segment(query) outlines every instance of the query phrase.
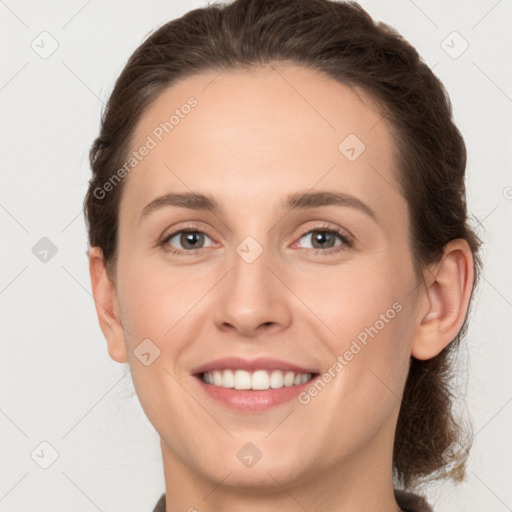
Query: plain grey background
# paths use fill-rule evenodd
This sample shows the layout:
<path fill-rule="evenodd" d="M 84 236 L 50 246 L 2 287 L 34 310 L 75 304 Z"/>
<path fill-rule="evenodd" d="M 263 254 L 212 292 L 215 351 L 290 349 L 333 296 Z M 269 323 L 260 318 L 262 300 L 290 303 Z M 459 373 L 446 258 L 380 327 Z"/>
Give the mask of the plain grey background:
<path fill-rule="evenodd" d="M 0 424 L 1 442 L 0 512 L 123 511 L 130 512 L 151 510 L 164 488 L 159 440 L 134 395 L 128 368 L 111 360 L 97 322 L 85 253 L 87 246 L 82 204 L 90 173 L 86 154 L 98 130 L 101 110 L 125 61 L 151 30 L 195 7 L 206 6 L 206 1 L 122 0 L 0 1 L 0 47 L 2 67 L 0 87 L 2 185 L 0 189 L 1 251 L 0 300 L 2 322 L 0 364 Z M 442 483 L 427 490 L 436 512 L 501 512 L 512 510 L 511 465 L 512 404 L 511 367 L 512 273 L 510 269 L 512 204 L 511 139 L 512 110 L 511 41 L 512 0 L 453 1 L 449 0 L 367 0 L 360 2 L 374 18 L 390 24 L 411 42 L 445 85 L 452 100 L 455 118 L 468 146 L 468 206 L 484 244 L 484 270 L 478 290 L 467 340 L 461 354 L 462 366 L 460 404 L 466 405 L 473 420 L 475 436 L 466 482 L 458 486 Z"/>

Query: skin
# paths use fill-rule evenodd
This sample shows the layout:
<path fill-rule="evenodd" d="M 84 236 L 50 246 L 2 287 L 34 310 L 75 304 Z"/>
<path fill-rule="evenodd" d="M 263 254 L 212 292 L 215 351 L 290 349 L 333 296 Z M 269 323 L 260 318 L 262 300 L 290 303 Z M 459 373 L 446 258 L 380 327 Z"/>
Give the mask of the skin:
<path fill-rule="evenodd" d="M 89 254 L 91 280 L 99 320 L 111 358 L 121 363 L 128 362 L 141 405 L 160 436 L 166 486 L 167 510 L 229 511 L 233 510 L 272 511 L 397 511 L 392 482 L 392 452 L 394 432 L 411 355 L 423 359 L 434 357 L 455 337 L 464 320 L 473 280 L 471 251 L 464 240 L 455 240 L 446 246 L 441 262 L 425 269 L 423 281 L 413 272 L 413 256 L 408 241 L 409 223 L 408 206 L 398 189 L 395 146 L 388 125 L 369 96 L 302 67 L 281 64 L 236 71 L 200 74 L 184 79 L 165 90 L 142 116 L 136 128 L 133 149 L 138 148 L 168 115 L 194 95 L 199 104 L 147 155 L 125 179 L 119 217 L 119 249 L 115 275 L 109 278 L 100 248 L 92 247 Z M 204 363 L 224 356 L 273 357 L 325 372 L 361 333 L 396 303 L 402 308 L 307 405 L 292 400 L 259 414 L 232 411 L 205 394 L 190 370 Z M 375 212 L 375 220 L 355 207 L 330 205 L 301 210 L 284 210 L 280 204 L 288 194 L 315 189 L 342 192 L 356 197 Z M 144 207 L 157 197 L 170 192 L 192 192 L 214 195 L 224 208 L 219 213 L 167 206 L 140 218 Z M 190 225 L 206 235 L 195 254 L 176 255 L 164 250 L 157 240 Z M 311 230 L 325 233 L 326 226 L 352 234 L 356 242 L 335 252 L 342 242 L 337 236 L 322 249 Z M 356 134 L 367 148 L 356 160 L 350 162 L 337 148 L 348 134 Z M 162 351 L 148 367 L 135 358 L 134 349 L 148 337 Z M 249 235 L 264 249 L 260 256 L 248 264 L 235 250 Z M 263 454 L 254 467 L 246 468 L 236 454 L 249 441 Z M 174 248 L 187 250 L 179 236 L 172 238 Z M 320 247 L 315 255 L 307 250 Z"/>

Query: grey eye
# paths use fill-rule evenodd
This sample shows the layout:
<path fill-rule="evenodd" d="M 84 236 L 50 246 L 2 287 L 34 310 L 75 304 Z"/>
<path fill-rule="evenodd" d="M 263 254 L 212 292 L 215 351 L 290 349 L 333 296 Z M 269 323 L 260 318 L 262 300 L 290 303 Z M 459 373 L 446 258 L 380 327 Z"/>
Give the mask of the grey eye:
<path fill-rule="evenodd" d="M 166 243 L 174 246 L 173 240 L 177 239 L 177 242 L 182 245 L 177 249 L 188 250 L 200 249 L 204 247 L 205 240 L 210 238 L 205 234 L 201 232 L 197 231 L 183 231 L 183 230 L 171 235 L 167 238 Z"/>
<path fill-rule="evenodd" d="M 311 237 L 312 240 L 310 248 L 317 249 L 328 249 L 340 244 L 335 243 L 337 237 L 343 242 L 339 234 L 333 231 L 329 230 L 321 229 L 322 230 L 317 229 L 309 232 L 302 236 L 301 239 L 308 237 Z"/>

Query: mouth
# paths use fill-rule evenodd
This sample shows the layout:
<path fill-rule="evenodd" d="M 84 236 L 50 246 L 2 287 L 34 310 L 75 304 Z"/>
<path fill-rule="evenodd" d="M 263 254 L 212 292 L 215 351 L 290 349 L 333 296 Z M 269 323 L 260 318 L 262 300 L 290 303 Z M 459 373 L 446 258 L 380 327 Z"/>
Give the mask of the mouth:
<path fill-rule="evenodd" d="M 252 372 L 238 369 L 225 369 L 206 372 L 201 372 L 198 376 L 204 383 L 228 389 L 243 390 L 259 390 L 280 389 L 284 387 L 288 387 L 297 386 L 308 382 L 318 375 L 317 373 L 305 373 L 281 370 L 277 369 L 271 371 L 263 369 Z"/>
<path fill-rule="evenodd" d="M 274 359 L 261 358 L 250 361 L 238 358 L 227 358 L 220 360 L 216 360 L 195 369 L 192 373 L 203 391 L 210 397 L 226 406 L 239 412 L 259 412 L 293 399 L 321 374 L 310 368 L 302 367 Z"/>

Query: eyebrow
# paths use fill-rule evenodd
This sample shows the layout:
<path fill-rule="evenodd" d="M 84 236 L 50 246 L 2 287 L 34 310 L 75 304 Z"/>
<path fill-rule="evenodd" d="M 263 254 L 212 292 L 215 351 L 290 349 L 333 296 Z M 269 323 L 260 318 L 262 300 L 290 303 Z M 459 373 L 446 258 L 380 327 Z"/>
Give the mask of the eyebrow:
<path fill-rule="evenodd" d="M 329 191 L 304 191 L 291 194 L 287 196 L 281 206 L 287 210 L 302 210 L 324 206 L 335 206 L 350 207 L 358 210 L 364 213 L 372 219 L 377 222 L 377 217 L 374 211 L 366 204 L 354 196 L 345 193 Z M 220 213 L 222 209 L 221 203 L 216 200 L 213 196 L 200 193 L 169 193 L 156 198 L 146 205 L 143 210 L 139 221 L 153 211 L 166 207 L 172 207 L 185 208 L 193 210 L 209 210 L 215 213 Z"/>

